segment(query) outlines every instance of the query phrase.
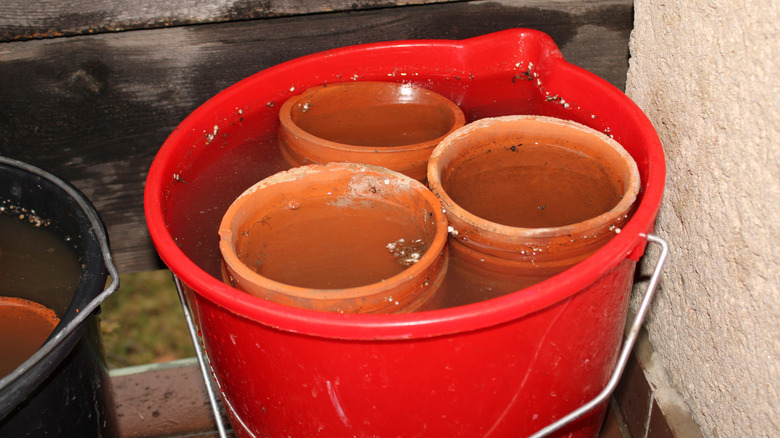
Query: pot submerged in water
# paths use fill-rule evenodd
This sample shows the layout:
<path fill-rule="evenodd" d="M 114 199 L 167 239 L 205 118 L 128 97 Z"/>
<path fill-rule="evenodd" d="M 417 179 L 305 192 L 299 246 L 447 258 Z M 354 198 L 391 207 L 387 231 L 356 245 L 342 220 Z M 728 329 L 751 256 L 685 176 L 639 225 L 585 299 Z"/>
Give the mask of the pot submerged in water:
<path fill-rule="evenodd" d="M 5 377 L 20 365 L 36 351 L 45 341 L 59 322 L 57 315 L 50 309 L 36 302 L 14 297 L 2 296 L 0 300 L 0 332 L 2 336 L 0 340 L 0 351 L 3 351 L 3 356 L 0 360 L 0 378 Z"/>
<path fill-rule="evenodd" d="M 280 109 L 279 143 L 282 152 L 292 166 L 314 163 L 347 162 L 376 165 L 400 172 L 421 181 L 425 180 L 427 160 L 435 146 L 448 133 L 464 125 L 466 117 L 456 104 L 443 96 L 428 89 L 408 84 L 372 81 L 359 81 L 319 85 L 288 99 Z"/>
<path fill-rule="evenodd" d="M 447 224 L 436 197 L 417 180 L 380 167 L 343 163 L 332 164 L 304 166 L 276 174 L 260 182 L 241 195 L 227 211 L 220 226 L 220 249 L 225 261 L 224 279 L 239 289 L 274 302 L 316 310 L 353 313 L 392 313 L 413 311 L 425 303 L 437 290 L 445 275 L 447 266 L 446 236 Z"/>
<path fill-rule="evenodd" d="M 504 116 L 476 121 L 448 135 L 435 149 L 428 164 L 428 181 L 432 191 L 440 198 L 451 227 L 449 246 L 453 254 L 453 271 L 461 273 L 448 284 L 447 302 L 452 306 L 491 298 L 535 284 L 568 269 L 597 251 L 619 232 L 633 212 L 640 185 L 639 173 L 635 162 L 620 144 L 602 133 L 572 121 L 540 116 Z"/>

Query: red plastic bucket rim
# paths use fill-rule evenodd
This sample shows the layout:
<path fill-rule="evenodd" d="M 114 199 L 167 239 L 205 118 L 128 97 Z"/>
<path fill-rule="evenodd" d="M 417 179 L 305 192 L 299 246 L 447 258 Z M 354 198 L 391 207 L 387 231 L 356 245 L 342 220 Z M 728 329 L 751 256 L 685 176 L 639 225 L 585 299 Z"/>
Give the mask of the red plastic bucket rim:
<path fill-rule="evenodd" d="M 280 330 L 328 338 L 358 340 L 397 340 L 423 338 L 478 330 L 506 323 L 545 308 L 566 299 L 591 284 L 627 258 L 638 260 L 644 252 L 646 236 L 653 228 L 660 204 L 665 182 L 665 161 L 662 146 L 652 124 L 638 106 L 619 90 L 601 78 L 565 61 L 551 38 L 542 32 L 528 29 L 511 29 L 464 40 L 407 40 L 365 44 L 334 49 L 294 59 L 261 71 L 227 88 L 193 111 L 169 136 L 154 159 L 146 180 L 144 200 L 147 223 L 153 242 L 162 260 L 181 281 L 195 292 L 196 300 L 208 300 L 230 312 Z M 288 75 L 307 64 L 357 56 L 367 56 L 377 51 L 396 51 L 402 53 L 420 49 L 459 50 L 494 42 L 519 46 L 536 44 L 556 72 L 599 89 L 602 98 L 613 100 L 621 105 L 621 115 L 631 123 L 645 148 L 648 171 L 641 183 L 641 199 L 635 213 L 619 234 L 589 258 L 560 274 L 530 287 L 498 298 L 463 306 L 415 313 L 383 315 L 344 314 L 313 311 L 280 305 L 257 298 L 233 288 L 207 273 L 184 254 L 168 231 L 165 220 L 166 192 L 182 154 L 176 146 L 188 141 L 186 136 L 202 125 L 201 118 L 212 119 L 219 108 L 236 108 L 235 102 L 246 98 L 247 89 L 268 75 Z"/>

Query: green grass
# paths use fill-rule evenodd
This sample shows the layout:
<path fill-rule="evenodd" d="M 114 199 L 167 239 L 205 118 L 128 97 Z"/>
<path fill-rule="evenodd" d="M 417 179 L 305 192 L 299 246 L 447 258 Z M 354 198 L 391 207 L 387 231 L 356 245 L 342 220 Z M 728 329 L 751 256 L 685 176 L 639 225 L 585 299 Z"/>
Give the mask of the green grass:
<path fill-rule="evenodd" d="M 170 271 L 164 270 L 120 275 L 120 288 L 102 303 L 101 326 L 109 368 L 116 368 L 175 360 L 190 357 L 195 355 L 174 283 Z"/>

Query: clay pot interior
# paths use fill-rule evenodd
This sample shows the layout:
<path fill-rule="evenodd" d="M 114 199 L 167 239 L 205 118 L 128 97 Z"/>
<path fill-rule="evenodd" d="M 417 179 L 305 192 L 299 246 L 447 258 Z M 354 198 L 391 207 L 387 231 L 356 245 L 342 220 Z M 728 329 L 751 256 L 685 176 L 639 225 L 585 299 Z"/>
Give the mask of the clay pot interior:
<path fill-rule="evenodd" d="M 242 194 L 228 209 L 219 228 L 220 248 L 224 261 L 223 278 L 230 284 L 248 293 L 284 304 L 317 310 L 356 313 L 390 313 L 415 310 L 434 293 L 446 271 L 446 221 L 437 198 L 419 182 L 401 174 L 379 167 L 342 163 L 332 163 L 327 165 L 308 165 L 278 173 L 260 182 Z"/>
<path fill-rule="evenodd" d="M 446 134 L 464 125 L 465 117 L 460 108 L 453 102 L 441 95 L 421 87 L 391 82 L 364 81 L 327 84 L 309 89 L 300 95 L 291 97 L 282 106 L 279 113 L 280 122 L 279 137 L 282 152 L 292 166 L 311 163 L 344 162 L 364 163 L 381 166 L 398 171 L 419 180 L 425 180 L 427 160 L 433 149 Z"/>
<path fill-rule="evenodd" d="M 608 241 L 628 219 L 639 190 L 639 176 L 636 164 L 627 152 L 616 142 L 602 133 L 571 121 L 539 116 L 506 116 L 479 120 L 455 131 L 441 142 L 430 157 L 428 178 L 431 189 L 442 201 L 456 241 L 477 251 L 505 259 L 531 263 L 533 269 L 552 268 L 552 273 L 562 270 L 583 259 Z"/>
<path fill-rule="evenodd" d="M 3 353 L 0 362 L 0 378 L 6 376 L 33 354 L 36 350 L 40 348 L 59 322 L 58 318 L 54 311 L 36 302 L 16 297 L 0 297 L 0 345 L 0 349 Z"/>

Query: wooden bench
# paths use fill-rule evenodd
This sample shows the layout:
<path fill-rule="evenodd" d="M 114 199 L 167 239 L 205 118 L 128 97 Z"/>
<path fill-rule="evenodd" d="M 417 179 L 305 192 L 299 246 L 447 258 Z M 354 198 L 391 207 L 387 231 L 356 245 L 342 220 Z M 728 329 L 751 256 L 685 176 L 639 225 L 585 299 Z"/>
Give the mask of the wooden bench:
<path fill-rule="evenodd" d="M 143 188 L 147 171 L 160 145 L 183 118 L 217 92 L 256 72 L 289 59 L 332 48 L 368 42 L 414 39 L 462 39 L 510 28 L 526 27 L 545 31 L 556 41 L 567 60 L 596 74 L 623 90 L 628 66 L 628 41 L 633 21 L 632 0 L 563 1 L 559 0 L 442 1 L 292 0 L 218 0 L 209 3 L 192 0 L 164 0 L 138 10 L 137 2 L 129 0 L 60 2 L 52 0 L 5 0 L 0 6 L 0 154 L 32 164 L 73 183 L 95 204 L 107 227 L 113 254 L 120 274 L 164 268 L 150 241 L 143 214 Z M 112 373 L 123 436 L 214 436 L 214 423 L 195 361 L 185 360 L 157 366 L 117 370 Z"/>

